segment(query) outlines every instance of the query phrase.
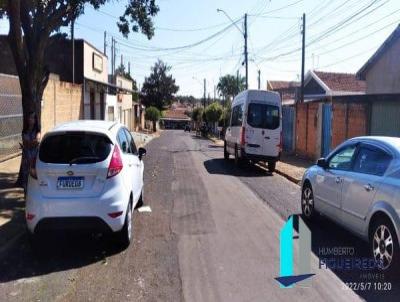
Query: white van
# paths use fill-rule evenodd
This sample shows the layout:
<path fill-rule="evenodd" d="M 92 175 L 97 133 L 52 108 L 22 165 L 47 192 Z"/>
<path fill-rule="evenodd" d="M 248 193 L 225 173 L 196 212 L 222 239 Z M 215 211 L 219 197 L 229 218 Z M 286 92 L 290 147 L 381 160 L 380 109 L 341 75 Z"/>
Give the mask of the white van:
<path fill-rule="evenodd" d="M 229 155 L 234 155 L 236 165 L 244 160 L 250 160 L 254 162 L 264 161 L 268 163 L 268 168 L 270 172 L 274 172 L 276 163 L 279 159 L 282 148 L 282 141 L 281 102 L 280 95 L 276 92 L 257 90 L 246 90 L 237 95 L 232 103 L 232 110 L 230 122 L 226 131 L 224 143 L 224 158 L 229 160 Z"/>

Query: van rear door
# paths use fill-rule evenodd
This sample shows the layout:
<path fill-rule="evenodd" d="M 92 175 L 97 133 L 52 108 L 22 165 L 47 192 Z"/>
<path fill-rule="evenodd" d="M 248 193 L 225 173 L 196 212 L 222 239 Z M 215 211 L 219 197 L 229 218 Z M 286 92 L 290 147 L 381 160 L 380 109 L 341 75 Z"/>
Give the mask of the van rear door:
<path fill-rule="evenodd" d="M 253 136 L 258 145 L 260 145 L 261 155 L 275 157 L 279 156 L 280 146 L 281 127 L 280 124 L 280 107 L 278 104 L 262 102 L 253 102 L 249 104 L 247 119 L 247 124 L 250 126 L 249 129 L 254 131 Z M 249 137 L 247 146 L 251 146 L 251 141 Z M 248 152 L 255 154 L 260 154 L 258 153 Z"/>

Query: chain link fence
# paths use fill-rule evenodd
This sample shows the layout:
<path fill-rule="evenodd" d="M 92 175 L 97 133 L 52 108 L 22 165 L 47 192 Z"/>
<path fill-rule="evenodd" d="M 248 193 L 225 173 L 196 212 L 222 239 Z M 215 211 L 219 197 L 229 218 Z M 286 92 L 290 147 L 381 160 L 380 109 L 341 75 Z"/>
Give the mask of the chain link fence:
<path fill-rule="evenodd" d="M 22 113 L 22 97 L 21 95 L 18 77 L 8 75 L 0 74 L 0 161 L 12 155 L 20 152 L 21 134 L 23 122 Z"/>

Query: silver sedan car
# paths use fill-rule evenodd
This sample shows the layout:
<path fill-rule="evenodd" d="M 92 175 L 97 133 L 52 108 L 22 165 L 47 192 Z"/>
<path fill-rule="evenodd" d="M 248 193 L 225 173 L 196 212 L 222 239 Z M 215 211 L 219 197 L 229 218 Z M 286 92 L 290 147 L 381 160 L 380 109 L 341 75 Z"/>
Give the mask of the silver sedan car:
<path fill-rule="evenodd" d="M 322 214 L 341 225 L 363 239 L 369 242 L 371 254 L 383 270 L 391 269 L 399 264 L 400 260 L 399 246 L 400 226 L 400 138 L 388 137 L 359 137 L 348 140 L 339 146 L 325 158 L 320 159 L 315 166 L 310 167 L 305 173 L 302 180 L 302 192 L 301 205 L 303 216 L 308 219 L 314 218 L 317 213 Z"/>

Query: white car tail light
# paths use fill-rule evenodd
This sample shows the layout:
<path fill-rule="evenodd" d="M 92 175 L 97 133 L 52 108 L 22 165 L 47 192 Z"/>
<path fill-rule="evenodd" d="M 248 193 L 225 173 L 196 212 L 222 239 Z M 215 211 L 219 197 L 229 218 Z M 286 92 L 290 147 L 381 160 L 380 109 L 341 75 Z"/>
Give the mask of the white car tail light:
<path fill-rule="evenodd" d="M 123 164 L 121 156 L 120 151 L 117 145 L 116 145 L 113 152 L 111 160 L 109 165 L 107 174 L 107 178 L 110 178 L 115 176 L 120 173 L 120 172 L 123 168 Z"/>

